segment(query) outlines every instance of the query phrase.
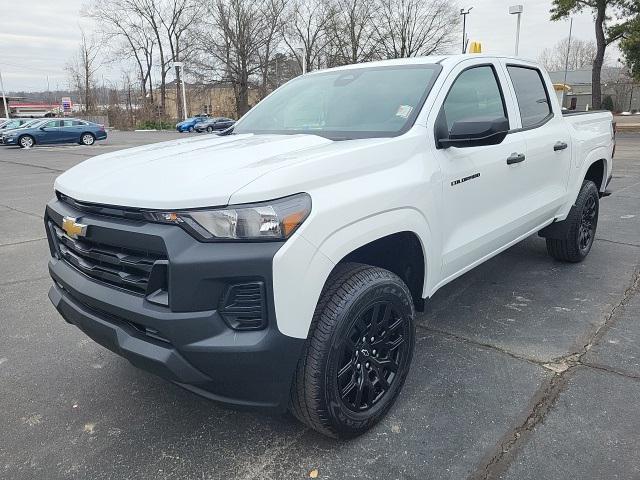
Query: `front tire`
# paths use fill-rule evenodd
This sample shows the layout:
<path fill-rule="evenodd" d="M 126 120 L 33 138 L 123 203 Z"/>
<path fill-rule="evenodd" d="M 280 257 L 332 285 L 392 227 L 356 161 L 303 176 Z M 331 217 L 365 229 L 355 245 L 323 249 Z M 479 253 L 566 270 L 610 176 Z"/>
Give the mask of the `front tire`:
<path fill-rule="evenodd" d="M 291 410 L 298 419 L 320 433 L 337 438 L 351 438 L 362 434 L 378 422 L 392 406 L 401 390 L 409 370 L 415 342 L 414 308 L 412 296 L 407 286 L 398 276 L 384 269 L 360 264 L 348 263 L 338 266 L 328 279 L 315 311 L 308 339 L 294 377 L 291 398 Z"/>
<path fill-rule="evenodd" d="M 20 137 L 19 136 L 18 143 L 21 148 L 30 148 L 34 146 L 35 144 L 35 140 L 32 136 L 28 135 L 24 135 Z"/>
<path fill-rule="evenodd" d="M 576 200 L 575 206 L 567 219 L 566 237 L 562 238 L 546 238 L 546 244 L 549 255 L 558 260 L 575 263 L 583 261 L 589 253 L 595 239 L 599 210 L 599 194 L 598 189 L 592 181 L 585 180 Z"/>

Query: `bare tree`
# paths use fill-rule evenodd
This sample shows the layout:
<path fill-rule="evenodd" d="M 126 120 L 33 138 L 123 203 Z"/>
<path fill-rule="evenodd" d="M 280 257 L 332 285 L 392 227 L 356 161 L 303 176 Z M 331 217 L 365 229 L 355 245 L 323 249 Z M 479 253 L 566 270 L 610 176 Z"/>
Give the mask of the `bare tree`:
<path fill-rule="evenodd" d="M 154 66 L 154 50 L 157 44 L 157 39 L 147 24 L 143 22 L 136 9 L 128 0 L 94 0 L 82 10 L 83 15 L 94 19 L 99 25 L 105 45 L 110 46 L 115 59 L 126 58 L 134 58 L 142 95 L 153 104 L 153 86 L 152 73 Z"/>
<path fill-rule="evenodd" d="M 591 68 L 597 49 L 596 45 L 594 41 L 587 41 L 572 37 L 569 43 L 569 36 L 556 43 L 553 47 L 544 49 L 538 58 L 539 62 L 549 71 L 561 71 L 565 69 L 565 63 L 568 67 L 568 70 L 573 70 Z M 568 63 L 567 60 L 567 52 L 568 54 Z"/>
<path fill-rule="evenodd" d="M 460 20 L 456 7 L 446 0 L 380 0 L 380 20 L 377 26 L 377 37 L 384 54 L 387 58 L 398 58 L 441 53 L 449 50 L 457 37 L 457 32 Z"/>
<path fill-rule="evenodd" d="M 261 78 L 260 87 L 260 97 L 263 98 L 268 92 L 270 66 L 273 60 L 278 47 L 282 43 L 284 32 L 285 16 L 288 0 L 266 0 L 261 12 L 263 19 L 263 28 L 261 46 L 257 51 L 258 55 L 260 74 Z"/>
<path fill-rule="evenodd" d="M 330 59 L 327 63 L 331 66 L 369 61 L 375 58 L 377 53 L 378 41 L 375 34 L 375 24 L 377 20 L 375 14 L 376 4 L 367 0 L 336 0 L 332 6 L 328 24 L 328 29 L 330 36 Z"/>
<path fill-rule="evenodd" d="M 164 2 L 157 2 L 160 4 L 159 17 L 162 24 L 173 62 L 183 62 L 188 59 L 192 53 L 195 45 L 194 42 L 189 42 L 189 31 L 194 32 L 197 28 L 197 24 L 204 10 L 201 2 L 192 0 L 168 0 Z M 182 78 L 183 72 L 177 67 L 175 67 L 176 85 L 176 95 L 177 115 L 180 119 L 184 114 L 181 101 Z"/>
<path fill-rule="evenodd" d="M 88 38 L 82 30 L 80 45 L 76 56 L 67 64 L 66 69 L 70 77 L 72 86 L 76 89 L 84 107 L 83 109 L 85 114 L 94 111 L 95 107 L 94 88 L 95 90 L 95 75 L 99 67 L 99 63 L 97 59 L 100 51 L 100 46 L 92 39 Z"/>
<path fill-rule="evenodd" d="M 302 71 L 303 62 L 308 72 L 318 64 L 326 53 L 326 48 L 330 41 L 330 36 L 328 32 L 328 26 L 331 19 L 331 9 L 325 0 L 295 0 L 288 15 L 289 20 L 286 26 L 284 41 L 298 61 Z"/>
<path fill-rule="evenodd" d="M 249 89 L 251 77 L 260 72 L 260 50 L 264 45 L 264 18 L 259 0 L 214 0 L 209 6 L 210 24 L 213 38 L 204 45 L 205 63 L 210 71 L 218 71 L 217 80 L 233 85 L 236 104 L 237 115 L 241 116 L 249 110 Z"/>

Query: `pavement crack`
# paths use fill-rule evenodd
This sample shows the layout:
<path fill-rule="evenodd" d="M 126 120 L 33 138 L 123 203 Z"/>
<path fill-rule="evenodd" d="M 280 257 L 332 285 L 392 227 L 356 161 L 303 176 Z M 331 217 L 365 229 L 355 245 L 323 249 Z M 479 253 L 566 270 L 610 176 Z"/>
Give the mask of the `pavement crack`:
<path fill-rule="evenodd" d="M 38 165 L 26 163 L 7 160 L 0 160 L 0 162 L 8 164 L 34 168 L 43 169 L 52 172 L 58 173 L 62 173 L 66 170 L 59 169 Z"/>
<path fill-rule="evenodd" d="M 47 237 L 40 237 L 38 238 L 30 239 L 22 241 L 10 243 L 0 244 L 0 248 L 3 247 L 14 246 L 41 241 L 47 239 Z"/>
<path fill-rule="evenodd" d="M 617 369 L 606 365 L 591 363 L 582 363 L 581 365 L 589 368 L 597 370 L 602 371 L 616 375 L 629 379 L 636 380 L 640 380 L 640 375 L 622 370 Z"/>
<path fill-rule="evenodd" d="M 1 206 L 15 212 L 20 213 L 31 216 L 41 219 L 43 219 L 43 216 L 29 212 L 18 209 L 5 204 L 1 204 L 0 206 Z"/>
<path fill-rule="evenodd" d="M 546 415 L 554 406 L 559 395 L 565 389 L 570 375 L 578 367 L 584 367 L 597 369 L 637 380 L 637 376 L 624 373 L 611 368 L 583 363 L 582 359 L 593 346 L 597 344 L 608 330 L 617 312 L 626 305 L 633 295 L 640 290 L 640 269 L 636 269 L 629 286 L 624 292 L 619 302 L 612 307 L 605 317 L 604 322 L 593 331 L 588 340 L 577 352 L 573 352 L 547 363 L 541 365 L 555 374 L 540 386 L 534 395 L 525 418 L 520 423 L 505 434 L 494 450 L 485 456 L 479 467 L 469 478 L 469 480 L 489 480 L 498 479 L 509 467 L 519 448 L 525 444 L 535 427 L 543 422 Z"/>
<path fill-rule="evenodd" d="M 616 241 L 598 237 L 598 238 L 595 239 L 598 241 L 603 241 L 609 243 L 634 247 L 638 248 L 639 246 L 640 248 L 640 244 L 636 244 L 623 242 Z"/>
<path fill-rule="evenodd" d="M 449 332 L 420 324 L 416 324 L 416 328 L 421 330 L 438 334 L 450 338 L 454 339 L 460 342 L 492 350 L 508 356 L 518 360 L 525 361 L 540 366 L 546 366 L 545 362 L 540 361 L 536 359 L 520 355 L 514 353 L 491 344 L 481 342 L 454 334 Z"/>

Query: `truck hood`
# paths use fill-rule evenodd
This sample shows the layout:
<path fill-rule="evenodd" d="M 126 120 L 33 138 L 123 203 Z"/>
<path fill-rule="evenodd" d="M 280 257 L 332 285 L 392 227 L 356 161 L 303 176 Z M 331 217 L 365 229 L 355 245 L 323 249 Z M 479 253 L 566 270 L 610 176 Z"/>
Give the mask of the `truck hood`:
<path fill-rule="evenodd" d="M 147 145 L 105 154 L 91 158 L 63 173 L 55 182 L 55 189 L 75 199 L 86 202 L 110 205 L 157 209 L 177 209 L 227 205 L 232 194 L 251 182 L 275 169 L 279 169 L 307 154 L 337 143 L 316 135 L 263 135 L 241 134 L 221 137 L 213 136 L 198 137 Z"/>

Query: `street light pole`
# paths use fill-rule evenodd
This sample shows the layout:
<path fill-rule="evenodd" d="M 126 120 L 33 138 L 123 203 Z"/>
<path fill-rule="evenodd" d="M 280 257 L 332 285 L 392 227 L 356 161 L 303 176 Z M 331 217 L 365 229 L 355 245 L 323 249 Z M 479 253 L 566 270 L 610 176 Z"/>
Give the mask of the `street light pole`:
<path fill-rule="evenodd" d="M 2 76 L 1 70 L 0 72 L 0 89 L 2 92 L 3 103 L 5 112 L 6 118 L 10 118 L 10 113 L 8 109 L 8 106 L 6 98 Z"/>
<path fill-rule="evenodd" d="M 521 15 L 523 11 L 523 5 L 516 5 L 509 7 L 509 14 L 517 14 L 517 26 L 516 30 L 515 49 L 515 56 L 518 56 L 519 46 L 520 27 L 521 23 Z"/>
<path fill-rule="evenodd" d="M 466 53 L 467 42 L 466 41 L 466 16 L 469 14 L 473 7 L 469 7 L 465 12 L 465 8 L 460 9 L 460 15 L 463 16 L 463 22 L 462 41 L 462 54 Z"/>
<path fill-rule="evenodd" d="M 300 46 L 302 47 L 297 47 L 297 50 L 299 50 L 301 55 L 302 73 L 304 76 L 307 72 L 306 57 L 306 50 L 304 46 Z"/>
<path fill-rule="evenodd" d="M 185 88 L 184 75 L 184 71 L 183 62 L 174 62 L 174 66 L 177 72 L 179 68 L 181 73 L 180 77 L 182 94 L 183 114 L 183 120 L 187 120 L 188 117 L 187 112 L 186 95 Z M 179 101 L 176 97 L 176 103 Z"/>

